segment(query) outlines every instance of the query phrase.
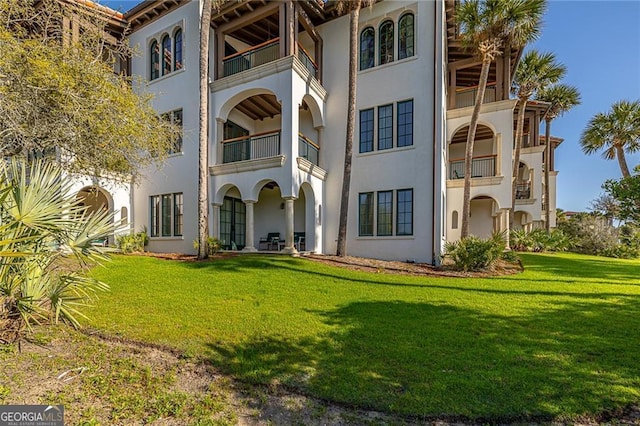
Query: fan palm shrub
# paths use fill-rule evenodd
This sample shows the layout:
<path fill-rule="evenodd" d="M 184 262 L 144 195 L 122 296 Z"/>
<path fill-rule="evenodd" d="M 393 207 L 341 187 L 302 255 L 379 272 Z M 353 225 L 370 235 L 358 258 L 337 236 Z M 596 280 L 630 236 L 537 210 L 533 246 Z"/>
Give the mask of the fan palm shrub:
<path fill-rule="evenodd" d="M 71 192 L 68 180 L 62 179 L 58 168 L 53 164 L 40 161 L 32 163 L 17 160 L 0 164 L 0 341 L 13 342 L 23 337 L 33 323 L 64 321 L 78 327 L 80 318 L 85 316 L 79 310 L 91 301 L 98 291 L 108 290 L 107 285 L 83 274 L 83 268 L 107 260 L 107 249 L 92 245 L 93 240 L 106 237 L 113 232 L 112 214 L 105 212 L 87 214 L 86 210 Z M 61 263 L 68 265 L 72 263 L 73 267 L 60 268 Z"/>
<path fill-rule="evenodd" d="M 462 238 L 458 241 L 446 243 L 443 258 L 450 258 L 456 268 L 465 272 L 491 269 L 502 256 L 506 248 L 506 244 L 502 233 L 494 233 L 492 237 L 487 239 L 482 239 L 476 236 L 472 235 Z"/>

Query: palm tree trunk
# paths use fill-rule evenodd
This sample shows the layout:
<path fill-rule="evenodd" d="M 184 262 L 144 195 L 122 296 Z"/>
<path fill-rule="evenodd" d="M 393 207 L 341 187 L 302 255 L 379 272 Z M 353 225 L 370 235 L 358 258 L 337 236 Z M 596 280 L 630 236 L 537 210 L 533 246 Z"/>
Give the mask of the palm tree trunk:
<path fill-rule="evenodd" d="M 523 135 L 524 119 L 527 102 L 527 98 L 520 98 L 518 101 L 518 111 L 516 127 L 515 142 L 515 150 L 513 163 L 512 182 L 512 197 L 511 204 L 510 225 L 511 229 L 513 226 L 513 221 L 515 214 L 515 209 L 517 189 L 517 182 L 519 171 L 520 158 Z"/>
<path fill-rule="evenodd" d="M 550 168 L 551 164 L 550 160 L 551 156 L 551 130 L 550 132 L 551 124 L 552 119 L 548 118 L 545 121 L 545 155 L 544 178 L 545 187 L 544 192 L 545 209 L 544 213 L 546 218 L 545 227 L 547 233 L 551 232 L 550 231 L 550 189 L 549 185 L 550 177 Z"/>
<path fill-rule="evenodd" d="M 350 188 L 352 157 L 353 143 L 355 128 L 356 98 L 357 81 L 358 45 L 358 24 L 360 7 L 355 7 L 350 14 L 350 36 L 349 47 L 350 51 L 349 66 L 349 77 L 348 108 L 343 179 L 340 210 L 337 249 L 337 256 L 346 256 L 346 238 Z"/>
<path fill-rule="evenodd" d="M 625 153 L 623 147 L 618 144 L 615 145 L 616 154 L 622 174 L 623 178 L 630 177 L 630 173 L 626 159 Z"/>
<path fill-rule="evenodd" d="M 198 259 L 204 259 L 208 257 L 207 239 L 208 235 L 208 125 L 208 96 L 209 92 L 208 88 L 209 72 L 208 74 L 209 50 L 209 40 L 211 16 L 211 0 L 204 0 L 200 26 L 200 56 L 199 69 L 200 77 L 199 124 L 199 168 L 198 191 Z"/>
<path fill-rule="evenodd" d="M 467 137 L 465 153 L 465 166 L 464 179 L 463 204 L 461 226 L 461 238 L 466 238 L 469 234 L 470 204 L 471 175 L 474 143 L 480 111 L 484 98 L 491 60 L 490 56 L 484 55 L 478 88 L 476 96 L 474 108 L 472 114 Z"/>

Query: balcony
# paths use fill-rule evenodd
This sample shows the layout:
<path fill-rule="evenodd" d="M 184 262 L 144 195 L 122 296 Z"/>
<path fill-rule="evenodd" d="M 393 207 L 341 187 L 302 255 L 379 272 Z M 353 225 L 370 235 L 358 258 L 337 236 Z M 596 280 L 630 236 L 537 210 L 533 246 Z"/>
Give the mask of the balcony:
<path fill-rule="evenodd" d="M 318 79 L 318 67 L 315 61 L 312 59 L 310 54 L 304 49 L 300 43 L 298 43 L 298 58 L 314 78 Z"/>
<path fill-rule="evenodd" d="M 524 200 L 526 199 L 530 199 L 531 197 L 531 182 L 529 181 L 518 181 L 516 184 L 516 199 Z"/>
<path fill-rule="evenodd" d="M 492 155 L 488 156 L 483 156 L 473 157 L 472 162 L 472 178 L 485 177 L 491 177 L 495 176 L 496 166 L 496 155 Z M 449 180 L 464 179 L 464 173 L 465 163 L 464 159 L 450 160 L 449 175 Z"/>
<path fill-rule="evenodd" d="M 246 136 L 222 141 L 223 147 L 223 163 L 232 163 L 242 161 L 274 157 L 280 155 L 280 131 L 275 131 Z"/>
<path fill-rule="evenodd" d="M 279 37 L 260 44 L 244 51 L 240 52 L 224 57 L 222 61 L 223 65 L 223 76 L 225 77 L 236 74 L 273 61 L 278 60 L 280 56 Z"/>
<path fill-rule="evenodd" d="M 305 135 L 299 134 L 299 151 L 298 156 L 307 160 L 313 164 L 317 166 L 319 165 L 319 146 L 309 139 L 304 136 Z"/>
<path fill-rule="evenodd" d="M 477 86 L 470 88 L 460 88 L 456 89 L 455 100 L 455 108 L 462 108 L 472 106 L 474 106 L 478 90 Z M 486 89 L 483 103 L 490 103 L 496 101 L 496 83 L 488 83 Z"/>

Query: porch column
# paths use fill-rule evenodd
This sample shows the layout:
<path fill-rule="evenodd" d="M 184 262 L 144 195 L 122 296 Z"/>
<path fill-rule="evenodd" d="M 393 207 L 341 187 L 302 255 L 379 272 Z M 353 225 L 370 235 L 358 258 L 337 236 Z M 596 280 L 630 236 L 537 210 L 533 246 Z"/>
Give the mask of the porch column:
<path fill-rule="evenodd" d="M 285 246 L 283 250 L 284 253 L 293 254 L 298 253 L 295 247 L 294 242 L 294 197 L 284 197 L 285 203 Z"/>
<path fill-rule="evenodd" d="M 213 235 L 211 235 L 215 238 L 220 239 L 220 210 L 221 204 L 212 203 L 212 211 L 213 219 L 212 217 L 213 225 Z"/>
<path fill-rule="evenodd" d="M 245 206 L 246 218 L 245 246 L 242 251 L 249 252 L 254 252 L 258 250 L 255 248 L 254 239 L 254 209 L 255 201 L 249 200 L 244 201 Z"/>
<path fill-rule="evenodd" d="M 504 208 L 506 209 L 501 209 L 501 217 L 502 221 L 501 232 L 504 232 L 504 237 L 507 249 L 510 249 L 509 241 L 510 239 L 510 209 L 508 208 Z"/>

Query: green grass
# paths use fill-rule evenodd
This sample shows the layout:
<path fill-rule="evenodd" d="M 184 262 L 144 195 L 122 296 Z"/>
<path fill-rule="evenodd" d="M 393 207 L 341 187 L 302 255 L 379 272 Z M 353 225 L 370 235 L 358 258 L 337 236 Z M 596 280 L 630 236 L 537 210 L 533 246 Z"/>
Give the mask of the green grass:
<path fill-rule="evenodd" d="M 403 276 L 357 272 L 286 257 L 247 256 L 202 263 L 169 261 L 146 257 L 116 257 L 112 263 L 95 271 L 95 276 L 109 283 L 112 288 L 89 313 L 93 325 L 110 333 L 179 348 L 192 356 L 205 358 L 224 371 L 250 383 L 283 384 L 313 396 L 365 408 L 418 416 L 457 416 L 489 420 L 570 418 L 614 410 L 640 401 L 640 261 L 608 259 L 570 254 L 523 254 L 524 274 L 494 278 L 461 279 Z"/>

